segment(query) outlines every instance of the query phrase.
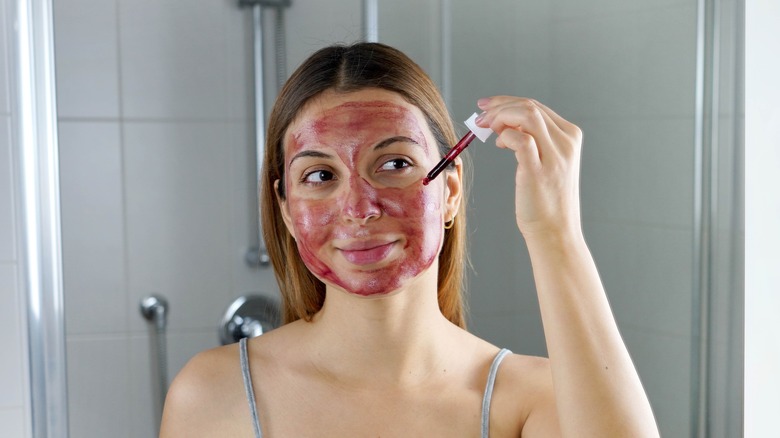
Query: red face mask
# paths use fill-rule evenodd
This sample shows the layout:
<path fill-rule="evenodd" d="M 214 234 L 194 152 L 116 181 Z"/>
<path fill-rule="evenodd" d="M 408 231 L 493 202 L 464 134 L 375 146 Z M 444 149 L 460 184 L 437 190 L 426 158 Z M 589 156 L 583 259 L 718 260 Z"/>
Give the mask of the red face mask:
<path fill-rule="evenodd" d="M 328 107 L 329 100 L 324 97 L 308 107 L 288 130 L 285 143 L 286 171 L 284 207 L 302 259 L 309 270 L 322 281 L 350 293 L 365 296 L 383 295 L 397 290 L 431 266 L 440 252 L 443 236 L 444 192 L 439 184 L 423 185 L 420 181 L 439 158 L 433 138 L 421 112 L 401 99 L 347 100 L 343 97 Z"/>

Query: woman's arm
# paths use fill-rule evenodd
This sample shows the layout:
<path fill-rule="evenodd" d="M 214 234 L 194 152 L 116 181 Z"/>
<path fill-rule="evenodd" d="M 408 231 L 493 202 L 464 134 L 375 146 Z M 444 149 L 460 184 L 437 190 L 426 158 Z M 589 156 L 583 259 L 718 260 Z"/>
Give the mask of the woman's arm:
<path fill-rule="evenodd" d="M 619 333 L 596 268 L 581 231 L 579 204 L 579 166 L 582 135 L 579 128 L 565 120 L 540 103 L 533 100 L 503 96 L 480 100 L 479 105 L 485 112 L 478 122 L 479 126 L 490 126 L 498 135 L 497 146 L 514 151 L 518 164 L 516 175 L 516 216 L 518 225 L 526 241 L 532 263 L 550 361 L 556 408 L 552 413 L 549 406 L 542 406 L 530 415 L 527 423 L 545 435 L 539 427 L 554 421 L 556 413 L 563 436 L 580 437 L 620 437 L 659 436 L 650 405 L 629 355 Z"/>

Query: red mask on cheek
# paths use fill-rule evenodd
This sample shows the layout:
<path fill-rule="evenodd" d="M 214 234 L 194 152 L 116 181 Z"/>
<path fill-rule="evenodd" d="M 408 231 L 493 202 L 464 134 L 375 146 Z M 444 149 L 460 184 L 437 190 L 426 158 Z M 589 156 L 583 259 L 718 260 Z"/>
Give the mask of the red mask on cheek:
<path fill-rule="evenodd" d="M 311 272 L 322 281 L 338 286 L 351 293 L 365 296 L 389 293 L 401 287 L 405 280 L 415 277 L 433 264 L 440 250 L 443 236 L 439 198 L 420 184 L 406 189 L 377 189 L 377 206 L 381 214 L 380 219 L 366 226 L 357 227 L 345 220 L 344 203 L 329 201 L 318 202 L 289 200 L 290 211 L 295 220 L 294 227 L 297 238 L 297 246 L 302 259 Z M 364 269 L 359 266 L 351 266 L 344 259 L 336 242 L 377 238 L 386 239 L 388 235 L 395 239 L 388 249 L 389 254 L 383 254 L 383 249 L 376 249 L 377 257 L 390 256 L 389 262 L 380 261 L 377 269 Z"/>

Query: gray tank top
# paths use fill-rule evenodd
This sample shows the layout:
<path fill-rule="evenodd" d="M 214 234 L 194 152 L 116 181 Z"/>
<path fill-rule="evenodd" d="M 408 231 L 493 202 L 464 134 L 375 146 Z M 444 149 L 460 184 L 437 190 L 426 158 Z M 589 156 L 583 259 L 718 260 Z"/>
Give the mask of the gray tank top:
<path fill-rule="evenodd" d="M 254 430 L 254 434 L 256 438 L 262 438 L 262 431 L 260 425 L 252 382 L 249 367 L 246 338 L 242 338 L 239 342 L 240 354 L 240 362 L 244 385 L 248 401 Z M 481 438 L 489 438 L 489 414 L 494 384 L 499 366 L 502 360 L 512 352 L 507 349 L 502 349 L 498 353 L 491 364 L 482 403 L 481 430 Z"/>

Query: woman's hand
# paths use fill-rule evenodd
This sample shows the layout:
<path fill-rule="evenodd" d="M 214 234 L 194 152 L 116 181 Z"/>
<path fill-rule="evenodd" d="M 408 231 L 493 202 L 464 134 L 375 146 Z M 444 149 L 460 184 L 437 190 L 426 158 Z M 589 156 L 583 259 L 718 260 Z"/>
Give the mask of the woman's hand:
<path fill-rule="evenodd" d="M 491 128 L 497 135 L 496 146 L 512 150 L 518 163 L 515 177 L 516 185 L 516 218 L 518 226 L 526 239 L 569 233 L 581 234 L 579 200 L 579 169 L 582 139 L 582 132 L 577 126 L 567 121 L 537 100 L 508 96 L 495 96 L 478 100 L 478 106 L 485 112 L 475 121 L 479 126 Z"/>

